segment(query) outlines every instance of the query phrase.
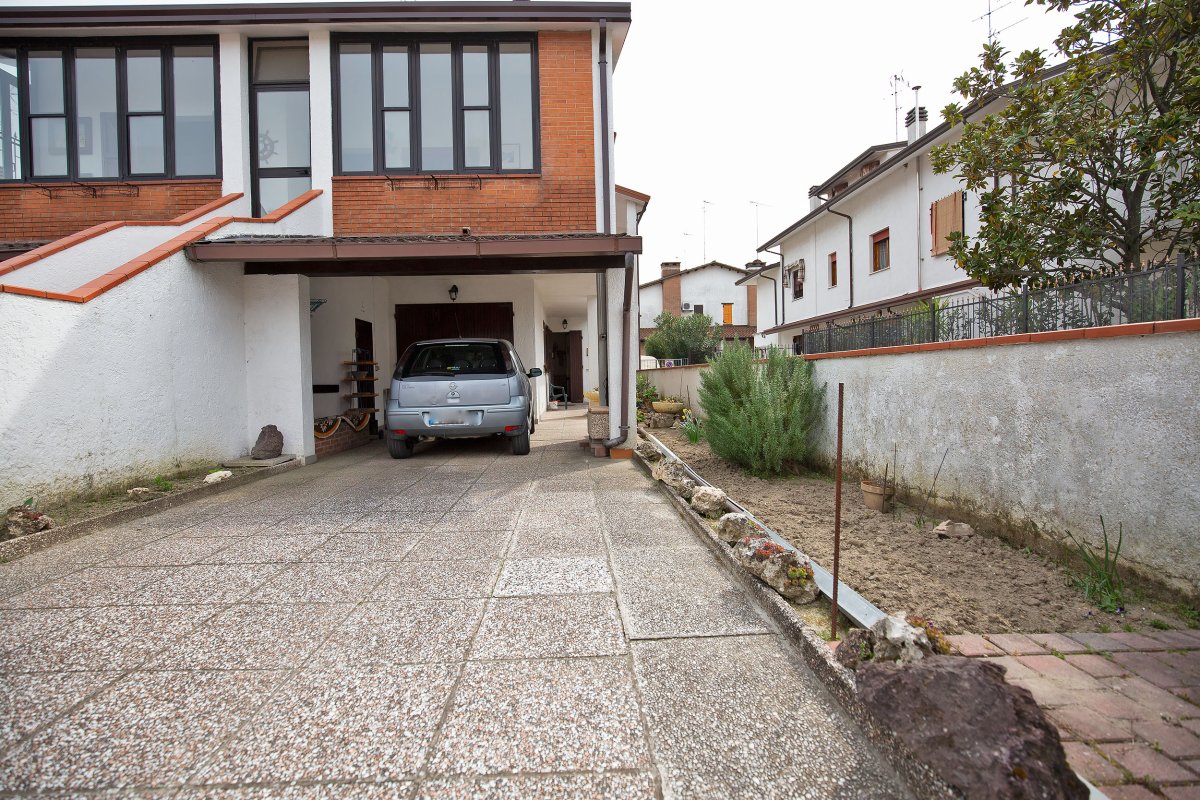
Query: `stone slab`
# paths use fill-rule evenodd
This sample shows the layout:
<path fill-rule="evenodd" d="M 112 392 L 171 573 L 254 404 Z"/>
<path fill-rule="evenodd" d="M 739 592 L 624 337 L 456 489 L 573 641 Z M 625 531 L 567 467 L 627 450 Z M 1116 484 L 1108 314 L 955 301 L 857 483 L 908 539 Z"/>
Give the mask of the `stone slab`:
<path fill-rule="evenodd" d="M 233 468 L 238 467 L 261 468 L 277 466 L 281 464 L 287 463 L 296 459 L 295 454 L 282 454 L 279 456 L 268 459 L 256 459 L 249 457 L 240 458 L 223 461 L 222 466 Z"/>

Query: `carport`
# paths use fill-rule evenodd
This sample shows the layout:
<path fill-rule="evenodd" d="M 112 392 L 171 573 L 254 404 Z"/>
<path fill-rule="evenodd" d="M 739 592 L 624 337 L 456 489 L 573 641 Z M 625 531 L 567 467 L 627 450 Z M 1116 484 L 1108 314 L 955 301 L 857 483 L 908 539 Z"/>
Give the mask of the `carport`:
<path fill-rule="evenodd" d="M 245 303 L 248 352 L 249 434 L 268 423 L 279 425 L 288 441 L 303 441 L 303 456 L 326 455 L 366 440 L 382 417 L 387 381 L 398 356 L 410 342 L 426 338 L 485 336 L 510 339 L 527 366 L 540 366 L 547 375 L 534 381 L 538 414 L 547 407 L 552 380 L 576 400 L 583 390 L 598 388 L 606 406 L 611 392 L 610 441 L 622 437 L 621 407 L 631 417 L 637 334 L 628 327 L 637 320 L 633 264 L 642 242 L 636 235 L 568 234 L 361 237 L 247 236 L 201 241 L 187 248 L 189 258 L 217 269 L 241 269 L 247 277 Z M 313 421 L 323 420 L 324 430 L 314 434 Z M 626 403 L 617 402 L 624 387 Z"/>

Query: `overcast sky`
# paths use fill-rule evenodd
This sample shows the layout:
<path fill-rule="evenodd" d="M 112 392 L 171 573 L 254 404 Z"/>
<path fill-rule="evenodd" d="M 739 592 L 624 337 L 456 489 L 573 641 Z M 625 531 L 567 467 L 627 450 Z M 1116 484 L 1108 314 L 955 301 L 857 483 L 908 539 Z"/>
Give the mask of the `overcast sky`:
<path fill-rule="evenodd" d="M 659 278 L 661 261 L 678 260 L 690 267 L 713 259 L 740 266 L 754 258 L 756 247 L 808 211 L 807 191 L 871 145 L 895 140 L 894 106 L 889 77 L 900 72 L 910 84 L 921 85 L 920 102 L 930 110 L 930 127 L 941 122 L 940 111 L 952 99 L 952 80 L 975 63 L 987 33 L 987 0 L 842 0 L 838 2 L 747 0 L 633 0 L 633 24 L 615 74 L 615 125 L 617 133 L 617 182 L 653 196 L 643 222 L 642 282 Z M 993 0 L 993 23 L 1003 44 L 1013 52 L 1032 47 L 1051 48 L 1054 36 L 1071 18 L 1017 1 Z M 902 89 L 899 139 L 905 138 L 903 115 L 913 104 L 912 89 Z"/>

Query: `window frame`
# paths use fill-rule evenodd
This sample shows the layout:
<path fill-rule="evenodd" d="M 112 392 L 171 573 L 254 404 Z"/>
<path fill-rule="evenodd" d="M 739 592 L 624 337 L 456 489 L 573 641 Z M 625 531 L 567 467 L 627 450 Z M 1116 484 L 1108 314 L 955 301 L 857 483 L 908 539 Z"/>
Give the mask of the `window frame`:
<path fill-rule="evenodd" d="M 829 288 L 836 288 L 838 284 L 837 255 L 837 251 L 830 252 L 827 260 L 828 266 Z"/>
<path fill-rule="evenodd" d="M 890 269 L 891 264 L 890 253 L 890 226 L 871 235 L 871 274 L 875 274 Z M 879 265 L 879 251 L 878 247 L 880 243 L 884 243 L 886 255 L 886 263 L 883 267 Z"/>
<path fill-rule="evenodd" d="M 801 274 L 801 270 L 798 268 L 790 271 L 790 278 L 792 286 L 792 300 L 804 299 L 804 280 Z"/>
<path fill-rule="evenodd" d="M 0 48 L 16 50 L 21 164 L 22 175 L 18 178 L 0 178 L 0 185 L 55 183 L 128 183 L 150 181 L 178 181 L 222 178 L 221 94 L 220 48 L 218 37 L 201 35 L 170 37 L 80 37 L 36 39 L 0 38 Z M 75 78 L 77 49 L 113 48 L 115 53 L 116 81 L 117 149 L 118 168 L 116 176 L 80 178 L 78 163 L 78 120 Z M 175 132 L 174 69 L 175 47 L 211 46 L 213 55 L 214 126 L 214 174 L 180 174 L 175 171 Z M 56 114 L 30 112 L 29 51 L 58 51 L 62 53 L 63 88 L 63 112 Z M 160 54 L 161 83 L 160 88 L 161 112 L 128 112 L 127 53 L 132 50 L 157 50 Z M 163 117 L 163 141 L 164 171 L 160 173 L 134 173 L 130 161 L 129 120 L 134 117 L 159 115 Z M 34 175 L 32 127 L 35 118 L 65 118 L 67 171 L 65 175 Z"/>
<path fill-rule="evenodd" d="M 703 315 L 704 304 L 692 304 L 692 313 L 695 315 Z"/>
<path fill-rule="evenodd" d="M 541 171 L 541 130 L 538 38 L 536 33 L 468 34 L 441 35 L 432 33 L 384 34 L 341 33 L 331 36 L 331 73 L 334 177 L 357 176 L 380 177 L 414 175 L 538 175 Z M 424 44 L 449 44 L 451 49 L 451 96 L 454 163 L 453 169 L 424 169 L 421 162 L 420 46 Z M 531 102 L 533 142 L 533 162 L 529 169 L 504 169 L 501 139 L 500 45 L 504 43 L 528 44 L 530 48 Z M 371 45 L 371 77 L 373 169 L 368 170 L 344 170 L 342 164 L 341 48 L 343 44 Z M 407 47 L 409 92 L 407 108 L 384 107 L 382 50 L 389 45 Z M 463 95 L 463 46 L 488 46 L 488 106 L 466 106 Z M 491 167 L 465 167 L 465 121 L 467 111 L 484 109 L 489 112 Z M 385 167 L 384 140 L 384 118 L 388 110 L 408 111 L 409 118 L 410 167 Z"/>

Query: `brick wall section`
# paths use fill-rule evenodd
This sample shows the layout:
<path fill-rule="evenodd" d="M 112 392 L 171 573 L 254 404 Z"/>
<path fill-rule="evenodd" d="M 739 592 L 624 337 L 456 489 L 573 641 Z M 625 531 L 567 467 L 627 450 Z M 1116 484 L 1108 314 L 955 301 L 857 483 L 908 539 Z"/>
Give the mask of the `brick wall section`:
<path fill-rule="evenodd" d="M 591 36 L 586 32 L 540 32 L 538 39 L 538 60 L 540 84 L 541 175 L 482 176 L 481 185 L 457 176 L 437 190 L 430 179 L 418 175 L 393 180 L 375 177 L 335 177 L 333 184 L 334 229 L 337 235 L 422 234 L 460 234 L 462 227 L 470 227 L 474 234 L 579 232 L 596 231 L 595 163 L 592 88 Z"/>
<path fill-rule="evenodd" d="M 747 325 L 753 328 L 757 327 L 757 299 L 758 295 L 757 286 L 751 283 L 745 286 L 747 295 Z"/>
<path fill-rule="evenodd" d="M 337 453 L 369 443 L 372 439 L 367 427 L 357 432 L 344 422 L 333 435 L 323 439 L 315 439 L 315 453 L 319 460 Z"/>
<path fill-rule="evenodd" d="M 169 220 L 219 198 L 222 190 L 220 179 L 138 183 L 138 196 L 127 196 L 125 186 L 109 184 L 87 184 L 98 188 L 96 198 L 81 192 L 50 198 L 44 190 L 27 184 L 0 185 L 0 241 L 31 241 L 54 240 L 104 222 L 128 220 Z M 68 184 L 58 191 L 71 191 Z"/>

